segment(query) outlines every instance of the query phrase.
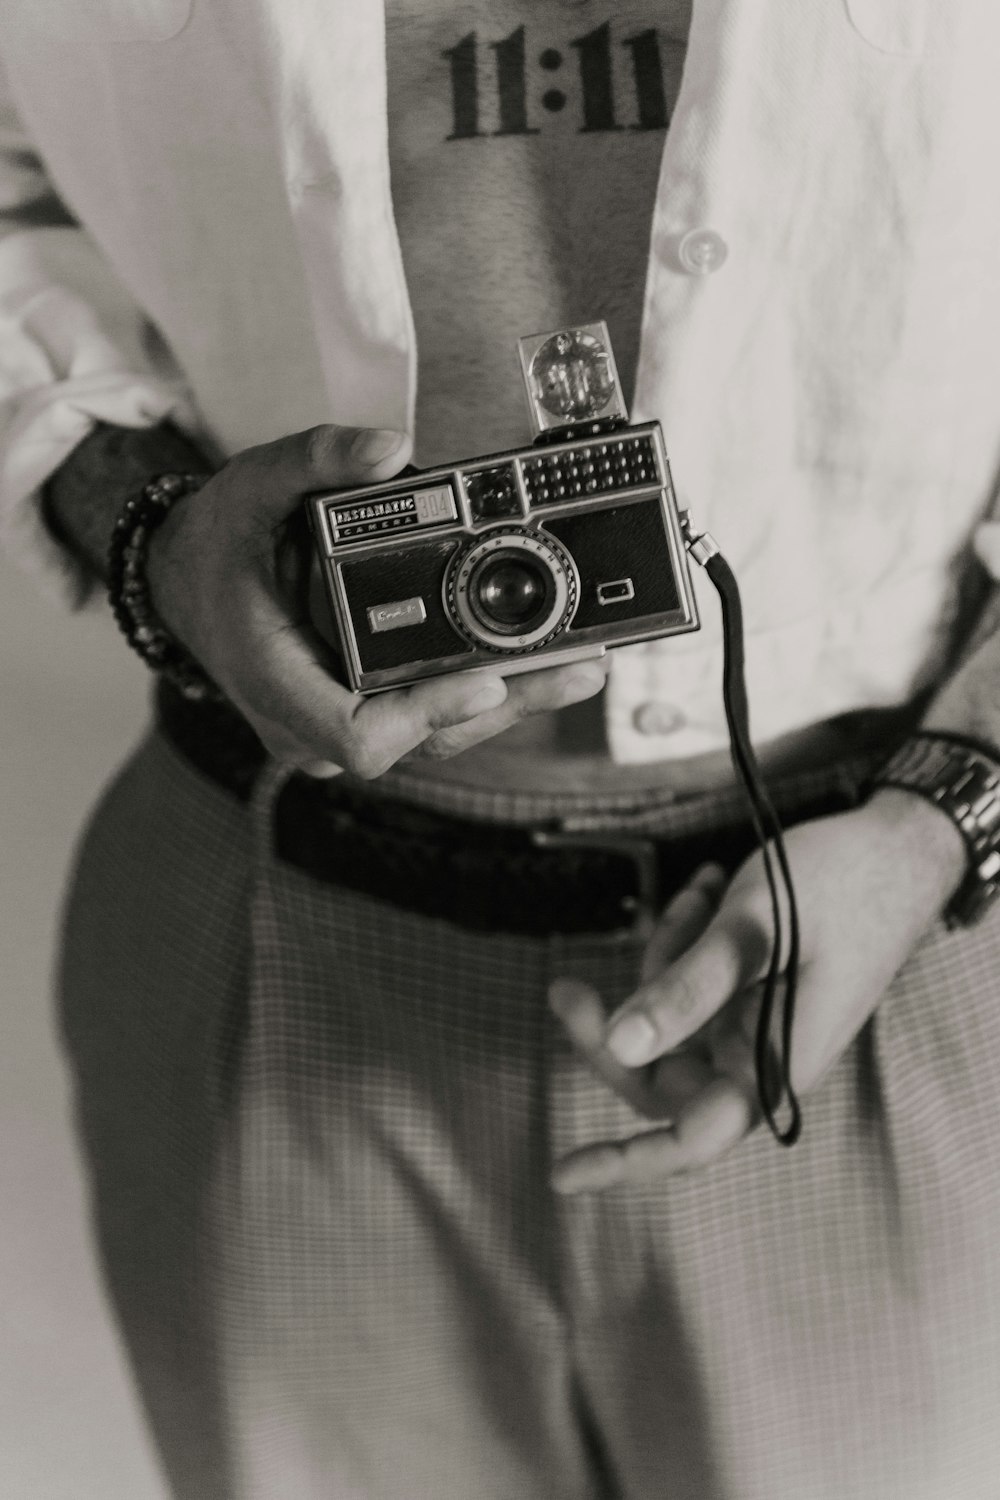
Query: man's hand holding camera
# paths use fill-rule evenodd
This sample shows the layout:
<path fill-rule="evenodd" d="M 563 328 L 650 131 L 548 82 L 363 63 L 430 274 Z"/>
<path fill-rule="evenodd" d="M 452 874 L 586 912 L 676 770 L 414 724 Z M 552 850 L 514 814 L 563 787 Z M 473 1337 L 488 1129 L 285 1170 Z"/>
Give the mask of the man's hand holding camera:
<path fill-rule="evenodd" d="M 520 675 L 508 682 L 495 670 L 447 676 L 368 698 L 357 697 L 333 678 L 333 657 L 308 617 L 287 525 L 309 492 L 386 480 L 407 463 L 409 442 L 401 433 L 323 426 L 238 454 L 195 495 L 177 505 L 150 543 L 149 585 L 157 612 L 247 718 L 271 754 L 320 776 L 345 770 L 367 779 L 376 777 L 409 753 L 449 757 L 497 734 L 520 719 L 594 696 L 604 685 L 606 667 L 590 661 Z"/>

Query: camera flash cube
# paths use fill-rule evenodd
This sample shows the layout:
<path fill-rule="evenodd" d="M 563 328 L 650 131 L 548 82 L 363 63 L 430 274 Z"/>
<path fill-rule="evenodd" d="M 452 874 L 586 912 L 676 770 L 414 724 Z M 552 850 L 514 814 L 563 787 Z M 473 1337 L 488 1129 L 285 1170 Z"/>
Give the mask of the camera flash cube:
<path fill-rule="evenodd" d="M 533 432 L 536 437 L 544 433 L 614 419 L 627 420 L 628 415 L 612 351 L 607 325 L 603 321 L 520 338 L 518 346 Z"/>

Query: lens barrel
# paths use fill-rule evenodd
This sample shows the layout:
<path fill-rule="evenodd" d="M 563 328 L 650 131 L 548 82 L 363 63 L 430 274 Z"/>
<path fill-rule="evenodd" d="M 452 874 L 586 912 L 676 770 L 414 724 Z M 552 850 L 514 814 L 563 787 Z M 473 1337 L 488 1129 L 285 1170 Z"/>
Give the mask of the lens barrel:
<path fill-rule="evenodd" d="M 499 527 L 477 537 L 457 554 L 445 579 L 445 603 L 454 624 L 475 643 L 495 651 L 514 652 L 537 649 L 565 629 L 575 611 L 579 596 L 579 577 L 571 557 L 556 539 L 540 529 Z"/>
<path fill-rule="evenodd" d="M 550 569 L 522 552 L 512 549 L 499 551 L 482 559 L 474 569 L 469 582 L 469 604 L 478 620 L 488 629 L 511 635 L 520 635 L 535 628 L 549 617 L 555 598 L 555 580 Z"/>

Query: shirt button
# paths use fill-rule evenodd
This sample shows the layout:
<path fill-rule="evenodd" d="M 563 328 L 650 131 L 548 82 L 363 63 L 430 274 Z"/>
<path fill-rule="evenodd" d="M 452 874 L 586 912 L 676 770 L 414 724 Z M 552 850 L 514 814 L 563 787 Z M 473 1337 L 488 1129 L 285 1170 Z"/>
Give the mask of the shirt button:
<path fill-rule="evenodd" d="M 725 262 L 728 256 L 728 247 L 724 239 L 714 230 L 703 228 L 688 231 L 680 240 L 677 251 L 680 262 L 684 270 L 695 275 L 707 275 L 719 269 Z"/>
<path fill-rule="evenodd" d="M 672 733 L 684 725 L 684 715 L 675 705 L 659 702 L 651 701 L 638 705 L 633 714 L 633 724 L 637 731 L 644 735 L 663 735 Z"/>

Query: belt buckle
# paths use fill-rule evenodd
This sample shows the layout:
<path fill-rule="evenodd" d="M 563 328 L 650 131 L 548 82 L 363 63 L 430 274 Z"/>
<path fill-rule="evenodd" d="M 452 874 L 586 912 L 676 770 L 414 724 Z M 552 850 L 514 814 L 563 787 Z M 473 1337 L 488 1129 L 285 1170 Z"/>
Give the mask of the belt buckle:
<path fill-rule="evenodd" d="M 623 910 L 631 916 L 631 924 L 624 930 L 646 942 L 651 936 L 660 917 L 660 883 L 656 841 L 650 837 L 610 831 L 605 835 L 598 830 L 578 828 L 531 829 L 531 841 L 536 847 L 588 849 L 622 855 L 631 860 L 636 873 L 636 894 L 622 899 Z"/>

